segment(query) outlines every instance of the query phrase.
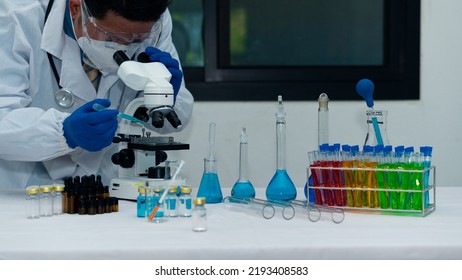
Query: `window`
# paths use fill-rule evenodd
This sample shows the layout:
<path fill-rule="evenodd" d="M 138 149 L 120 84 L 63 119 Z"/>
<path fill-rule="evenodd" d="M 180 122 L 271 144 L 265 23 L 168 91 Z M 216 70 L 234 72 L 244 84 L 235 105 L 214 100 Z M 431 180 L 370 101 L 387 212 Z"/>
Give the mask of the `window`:
<path fill-rule="evenodd" d="M 362 98 L 355 92 L 356 82 L 362 78 L 370 78 L 376 85 L 374 100 L 419 99 L 420 45 L 420 1 L 416 0 L 254 0 L 175 0 L 170 8 L 174 22 L 173 39 L 179 51 L 184 69 L 187 85 L 197 100 L 221 101 L 256 100 L 276 100 L 278 95 L 283 95 L 285 100 L 316 100 L 321 92 L 326 92 L 332 100 L 358 100 Z"/>

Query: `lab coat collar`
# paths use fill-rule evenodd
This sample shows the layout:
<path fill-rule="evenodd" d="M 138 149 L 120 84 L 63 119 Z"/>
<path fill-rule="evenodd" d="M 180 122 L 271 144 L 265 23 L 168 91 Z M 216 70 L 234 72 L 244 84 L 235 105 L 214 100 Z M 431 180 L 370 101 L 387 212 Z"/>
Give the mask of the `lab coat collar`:
<path fill-rule="evenodd" d="M 96 97 L 96 92 L 82 68 L 80 55 L 81 50 L 76 41 L 65 34 L 63 29 L 64 19 L 64 14 L 69 0 L 63 1 L 55 1 L 49 15 L 48 19 L 44 26 L 42 34 L 41 49 L 59 59 L 62 63 L 61 67 L 57 66 L 60 78 L 60 85 L 64 88 L 68 88 L 78 97 L 86 101 L 90 101 Z"/>

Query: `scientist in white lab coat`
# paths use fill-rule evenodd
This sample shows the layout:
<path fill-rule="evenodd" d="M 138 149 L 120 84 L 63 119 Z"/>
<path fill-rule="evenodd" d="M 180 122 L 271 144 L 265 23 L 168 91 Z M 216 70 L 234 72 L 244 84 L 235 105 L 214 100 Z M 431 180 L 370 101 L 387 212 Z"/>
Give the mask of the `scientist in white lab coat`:
<path fill-rule="evenodd" d="M 117 144 L 111 144 L 117 128 L 117 112 L 123 112 L 128 103 L 143 94 L 126 87 L 116 74 L 118 65 L 111 58 L 115 50 L 124 50 L 130 58 L 145 50 L 151 61 L 161 61 L 172 74 L 171 82 L 175 95 L 175 110 L 184 128 L 192 114 L 193 97 L 185 86 L 177 52 L 171 39 L 172 21 L 168 10 L 169 0 L 33 0 L 0 1 L 0 188 L 23 188 L 29 185 L 44 184 L 60 181 L 67 176 L 98 174 L 102 176 L 104 183 L 117 176 L 117 166 L 112 163 L 110 158 L 117 149 Z M 94 102 L 117 109 L 97 112 L 91 109 Z M 177 130 L 166 121 L 158 133 L 170 133 Z M 86 72 L 94 68 L 98 69 L 96 77 L 89 77 Z"/>

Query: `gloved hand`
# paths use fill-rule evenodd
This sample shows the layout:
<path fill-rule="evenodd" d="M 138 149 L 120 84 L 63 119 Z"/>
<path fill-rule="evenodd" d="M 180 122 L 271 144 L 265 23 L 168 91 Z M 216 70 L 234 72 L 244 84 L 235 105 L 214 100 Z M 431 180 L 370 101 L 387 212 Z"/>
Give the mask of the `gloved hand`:
<path fill-rule="evenodd" d="M 93 152 L 98 151 L 110 145 L 117 129 L 118 123 L 117 116 L 119 111 L 111 109 L 96 111 L 92 108 L 93 103 L 98 103 L 106 107 L 110 107 L 110 101 L 107 99 L 95 99 L 95 100 L 88 102 L 80 107 L 64 120 L 63 126 L 64 134 L 68 145 L 72 148 L 79 146 L 85 150 Z"/>
<path fill-rule="evenodd" d="M 172 76 L 170 82 L 172 85 L 174 92 L 174 99 L 176 102 L 176 97 L 182 82 L 183 74 L 179 67 L 179 62 L 171 56 L 168 52 L 164 52 L 154 47 L 147 47 L 145 50 L 146 54 L 148 55 L 151 62 L 160 62 L 165 65 L 167 69 L 168 69 Z"/>

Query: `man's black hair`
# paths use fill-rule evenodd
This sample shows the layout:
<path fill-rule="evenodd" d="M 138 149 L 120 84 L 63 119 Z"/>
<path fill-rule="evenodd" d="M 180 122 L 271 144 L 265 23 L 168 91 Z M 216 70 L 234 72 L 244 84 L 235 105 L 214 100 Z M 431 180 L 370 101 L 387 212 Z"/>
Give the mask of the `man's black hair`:
<path fill-rule="evenodd" d="M 103 19 L 107 14 L 110 11 L 129 20 L 145 22 L 150 21 L 157 21 L 165 11 L 172 0 L 81 0 L 85 2 L 91 14 L 98 19 Z"/>

